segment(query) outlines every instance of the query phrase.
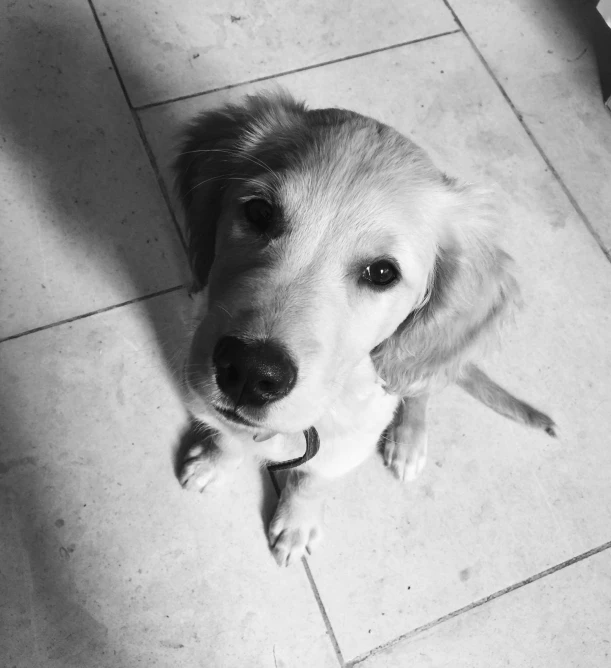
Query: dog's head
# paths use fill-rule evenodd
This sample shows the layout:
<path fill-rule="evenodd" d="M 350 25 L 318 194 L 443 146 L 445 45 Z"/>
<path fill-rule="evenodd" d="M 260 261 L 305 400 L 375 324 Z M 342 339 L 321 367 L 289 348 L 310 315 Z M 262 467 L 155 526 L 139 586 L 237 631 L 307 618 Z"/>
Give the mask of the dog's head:
<path fill-rule="evenodd" d="M 204 114 L 193 122 L 176 164 L 179 187 L 187 218 L 189 251 L 196 288 L 204 290 L 206 305 L 192 343 L 186 373 L 193 413 L 236 429 L 291 433 L 309 427 L 332 406 L 357 367 L 371 359 L 390 392 L 404 395 L 457 367 L 479 336 L 498 317 L 515 285 L 507 271 L 508 258 L 494 245 L 494 218 L 485 198 L 441 174 L 418 147 L 388 126 L 351 112 L 335 109 L 309 110 L 286 95 L 248 97 L 242 106 L 230 106 Z"/>

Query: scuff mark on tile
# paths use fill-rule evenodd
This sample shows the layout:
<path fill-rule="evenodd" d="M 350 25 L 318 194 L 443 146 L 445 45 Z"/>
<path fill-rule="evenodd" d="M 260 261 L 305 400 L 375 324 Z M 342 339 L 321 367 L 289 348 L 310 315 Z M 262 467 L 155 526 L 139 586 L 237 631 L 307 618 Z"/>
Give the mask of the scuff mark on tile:
<path fill-rule="evenodd" d="M 8 473 L 12 469 L 20 466 L 31 465 L 36 465 L 38 461 L 36 457 L 30 456 L 25 456 L 25 457 L 14 459 L 8 460 L 4 462 L 0 462 L 0 475 Z"/>

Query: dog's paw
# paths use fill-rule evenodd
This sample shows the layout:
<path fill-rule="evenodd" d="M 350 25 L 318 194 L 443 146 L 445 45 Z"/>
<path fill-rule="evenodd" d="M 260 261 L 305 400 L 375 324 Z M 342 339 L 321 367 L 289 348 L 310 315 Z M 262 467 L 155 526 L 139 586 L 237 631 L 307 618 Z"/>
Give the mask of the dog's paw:
<path fill-rule="evenodd" d="M 269 541 L 273 556 L 279 566 L 287 566 L 298 561 L 307 554 L 311 554 L 322 538 L 322 508 L 312 507 L 307 503 L 294 503 L 289 499 L 285 501 L 281 500 L 270 526 L 269 531 Z"/>
<path fill-rule="evenodd" d="M 425 466 L 427 457 L 428 441 L 426 430 L 416 430 L 402 425 L 391 428 L 385 438 L 384 449 L 384 462 L 398 479 L 402 481 L 413 481 L 419 476 Z"/>
<path fill-rule="evenodd" d="M 199 443 L 189 449 L 184 459 L 179 476 L 179 481 L 183 488 L 189 491 L 194 491 L 203 492 L 205 489 L 220 485 L 224 481 L 226 474 L 219 462 L 218 456 L 205 449 L 203 445 Z"/>

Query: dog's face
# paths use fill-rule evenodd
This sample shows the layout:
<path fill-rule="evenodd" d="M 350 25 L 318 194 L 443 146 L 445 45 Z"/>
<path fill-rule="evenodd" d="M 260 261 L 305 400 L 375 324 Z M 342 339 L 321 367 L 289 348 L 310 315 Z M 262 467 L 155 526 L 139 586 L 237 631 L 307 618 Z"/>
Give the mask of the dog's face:
<path fill-rule="evenodd" d="M 310 426 L 328 409 L 350 381 L 351 374 L 429 297 L 440 237 L 440 215 L 447 198 L 447 182 L 416 146 L 388 127 L 348 112 L 307 112 L 269 107 L 261 118 L 234 116 L 229 139 L 204 149 L 200 139 L 192 137 L 190 163 L 179 164 L 190 176 L 182 186 L 187 204 L 196 279 L 207 285 L 201 321 L 194 335 L 185 374 L 191 395 L 190 408 L 195 415 L 227 428 L 255 433 L 295 432 Z"/>

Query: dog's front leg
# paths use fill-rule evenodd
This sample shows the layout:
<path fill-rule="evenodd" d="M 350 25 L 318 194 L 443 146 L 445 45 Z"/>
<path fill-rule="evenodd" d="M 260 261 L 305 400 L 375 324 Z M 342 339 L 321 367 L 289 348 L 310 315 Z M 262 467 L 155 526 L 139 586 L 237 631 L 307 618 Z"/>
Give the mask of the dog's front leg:
<path fill-rule="evenodd" d="M 280 498 L 278 506 L 269 528 L 269 540 L 273 555 L 279 566 L 286 566 L 297 561 L 306 554 L 310 554 L 322 537 L 324 495 L 328 482 L 314 473 L 298 468 L 290 472 Z"/>
<path fill-rule="evenodd" d="M 385 421 L 384 416 L 389 420 L 394 406 L 393 400 L 391 404 L 386 403 L 380 417 L 372 425 L 370 419 L 355 425 L 351 431 L 337 434 L 335 427 L 319 429 L 321 444 L 320 452 L 308 462 L 290 472 L 269 530 L 270 547 L 278 564 L 284 566 L 293 563 L 313 550 L 321 540 L 323 533 L 323 506 L 326 495 L 333 482 L 361 464 L 374 453 Z"/>
<path fill-rule="evenodd" d="M 414 480 L 422 471 L 426 462 L 428 439 L 426 420 L 426 411 L 429 395 L 425 394 L 402 399 L 399 405 L 393 421 L 385 438 L 384 451 L 384 462 L 400 480 L 407 481 Z"/>
<path fill-rule="evenodd" d="M 205 489 L 223 484 L 226 480 L 241 463 L 244 455 L 242 445 L 238 440 L 208 429 L 196 443 L 189 448 L 182 462 L 179 477 L 181 485 L 186 489 L 201 492 Z"/>

